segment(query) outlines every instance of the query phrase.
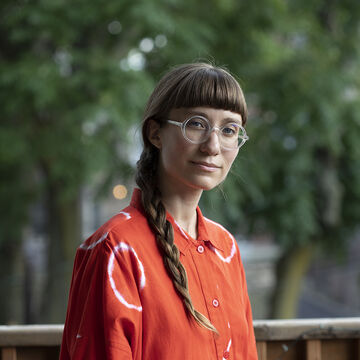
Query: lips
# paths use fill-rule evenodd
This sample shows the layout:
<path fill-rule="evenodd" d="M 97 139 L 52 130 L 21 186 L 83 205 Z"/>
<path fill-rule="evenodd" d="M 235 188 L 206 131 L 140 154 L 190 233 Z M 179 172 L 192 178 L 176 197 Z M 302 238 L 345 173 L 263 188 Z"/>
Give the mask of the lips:
<path fill-rule="evenodd" d="M 212 172 L 216 171 L 217 169 L 221 168 L 221 167 L 213 163 L 206 162 L 200 161 L 192 161 L 190 162 L 198 168 L 205 171 Z"/>
<path fill-rule="evenodd" d="M 221 167 L 213 163 L 211 163 L 200 161 L 191 161 L 195 164 L 203 165 L 208 167 L 219 168 Z"/>

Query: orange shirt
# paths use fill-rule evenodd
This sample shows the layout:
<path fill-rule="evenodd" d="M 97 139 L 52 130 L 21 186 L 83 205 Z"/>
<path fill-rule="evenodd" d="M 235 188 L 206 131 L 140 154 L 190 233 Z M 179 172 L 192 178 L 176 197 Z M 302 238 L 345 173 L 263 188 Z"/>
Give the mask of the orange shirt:
<path fill-rule="evenodd" d="M 206 316 L 218 330 L 219 335 L 202 328 L 187 316 L 183 305 L 166 271 L 152 232 L 143 213 L 140 198 L 140 191 L 135 189 L 130 205 L 102 226 L 80 246 L 76 255 L 60 358 L 62 360 L 74 359 L 149 360 L 231 359 L 242 360 L 256 360 L 257 356 L 250 305 L 248 297 L 245 276 L 235 238 L 221 226 L 205 218 L 198 207 L 198 239 L 194 240 L 180 228 L 171 216 L 167 215 L 174 228 L 174 240 L 180 251 L 180 259 L 187 272 L 191 298 L 196 309 Z"/>

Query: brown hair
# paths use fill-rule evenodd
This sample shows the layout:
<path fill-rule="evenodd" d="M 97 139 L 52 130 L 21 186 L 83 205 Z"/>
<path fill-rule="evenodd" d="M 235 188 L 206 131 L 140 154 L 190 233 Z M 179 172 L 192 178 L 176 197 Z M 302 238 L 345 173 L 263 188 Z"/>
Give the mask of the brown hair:
<path fill-rule="evenodd" d="M 192 316 L 198 324 L 212 331 L 217 332 L 215 328 L 208 319 L 194 308 L 189 292 L 186 270 L 180 261 L 179 251 L 175 244 L 172 225 L 166 218 L 166 210 L 161 200 L 161 192 L 157 185 L 157 173 L 159 157 L 159 150 L 148 140 L 148 125 L 150 119 L 154 120 L 162 126 L 169 113 L 172 109 L 184 107 L 186 108 L 204 106 L 231 111 L 240 114 L 244 125 L 247 119 L 247 111 L 243 93 L 237 81 L 225 69 L 205 63 L 193 63 L 176 67 L 166 74 L 159 82 L 150 96 L 145 110 L 142 128 L 142 133 L 144 148 L 137 165 L 136 182 L 142 191 L 142 203 L 149 223 L 155 234 L 157 245 L 162 256 L 165 267 L 179 296 L 181 297 L 188 315 Z"/>

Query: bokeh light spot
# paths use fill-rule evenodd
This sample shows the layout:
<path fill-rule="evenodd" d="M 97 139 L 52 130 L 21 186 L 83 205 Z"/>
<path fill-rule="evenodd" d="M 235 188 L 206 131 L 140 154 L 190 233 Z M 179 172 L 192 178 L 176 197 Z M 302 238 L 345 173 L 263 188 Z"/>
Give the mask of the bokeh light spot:
<path fill-rule="evenodd" d="M 128 192 L 126 187 L 123 185 L 116 185 L 113 189 L 113 195 L 115 198 L 120 200 L 125 198 L 126 197 Z"/>
<path fill-rule="evenodd" d="M 164 47 L 165 45 L 166 47 L 167 41 L 167 37 L 165 35 L 161 34 L 160 34 L 155 37 L 155 45 L 160 48 Z"/>
<path fill-rule="evenodd" d="M 110 34 L 115 35 L 119 34 L 121 31 L 122 30 L 122 26 L 120 22 L 116 20 L 108 24 L 108 30 Z"/>
<path fill-rule="evenodd" d="M 139 45 L 140 50 L 146 53 L 151 52 L 153 50 L 154 46 L 154 41 L 150 38 L 146 38 L 142 39 Z"/>

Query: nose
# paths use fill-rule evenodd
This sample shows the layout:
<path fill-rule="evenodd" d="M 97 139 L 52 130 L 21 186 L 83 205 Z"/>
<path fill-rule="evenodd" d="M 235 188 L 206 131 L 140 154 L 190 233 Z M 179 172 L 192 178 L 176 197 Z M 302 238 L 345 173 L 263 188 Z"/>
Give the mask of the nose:
<path fill-rule="evenodd" d="M 220 140 L 219 136 L 215 128 L 213 128 L 208 138 L 205 142 L 201 144 L 201 151 L 206 152 L 210 155 L 215 155 L 219 154 L 221 149 Z"/>

